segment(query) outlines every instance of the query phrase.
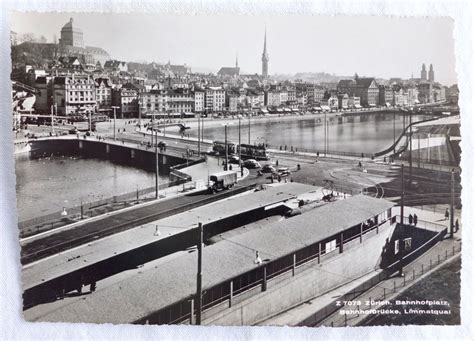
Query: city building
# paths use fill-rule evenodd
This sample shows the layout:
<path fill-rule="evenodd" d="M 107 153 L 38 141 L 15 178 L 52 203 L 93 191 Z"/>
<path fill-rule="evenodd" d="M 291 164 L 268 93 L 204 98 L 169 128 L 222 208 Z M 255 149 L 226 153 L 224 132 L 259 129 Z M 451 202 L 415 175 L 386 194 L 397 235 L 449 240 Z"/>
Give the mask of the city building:
<path fill-rule="evenodd" d="M 103 111 L 105 112 L 109 112 L 112 104 L 112 85 L 109 79 L 100 77 L 95 79 L 95 85 L 96 99 L 97 107 L 99 112 Z"/>
<path fill-rule="evenodd" d="M 257 90 L 253 89 L 251 89 L 247 91 L 246 97 L 246 101 L 247 105 L 251 108 L 261 108 L 265 106 L 265 96 L 264 92 Z"/>
<path fill-rule="evenodd" d="M 70 18 L 70 21 L 65 24 L 62 28 L 60 33 L 62 37 L 58 40 L 60 45 L 77 47 L 84 48 L 83 33 L 81 29 L 73 25 L 73 18 Z"/>
<path fill-rule="evenodd" d="M 355 80 L 340 80 L 337 86 L 337 90 L 340 92 L 346 93 L 350 96 L 355 96 L 360 97 L 361 105 L 365 107 L 371 107 L 379 105 L 379 89 L 378 85 L 373 77 L 368 78 L 360 77 L 356 75 Z"/>
<path fill-rule="evenodd" d="M 265 91 L 265 105 L 268 106 L 272 106 L 277 107 L 281 105 L 282 104 L 281 101 L 280 91 L 279 91 L 275 89 L 272 89 Z"/>
<path fill-rule="evenodd" d="M 96 93 L 94 80 L 89 75 L 77 75 L 73 74 L 68 76 L 57 76 L 51 79 L 52 93 L 52 104 L 55 104 L 57 115 L 72 115 L 91 114 L 96 112 Z"/>
<path fill-rule="evenodd" d="M 433 84 L 428 82 L 423 82 L 418 85 L 418 98 L 420 103 L 433 103 L 434 100 L 433 95 Z"/>
<path fill-rule="evenodd" d="M 393 106 L 394 102 L 393 97 L 393 90 L 391 86 L 385 85 L 379 85 L 379 105 L 384 106 Z"/>
<path fill-rule="evenodd" d="M 139 107 L 139 94 L 138 90 L 130 87 L 126 87 L 122 86 L 121 88 L 115 89 L 112 90 L 112 105 L 118 107 L 117 115 L 121 118 L 127 118 L 138 117 Z"/>
<path fill-rule="evenodd" d="M 180 89 L 167 90 L 167 109 L 168 113 L 190 113 L 194 111 L 194 94 L 191 90 L 187 89 L 179 88 Z"/>
<path fill-rule="evenodd" d="M 267 78 L 268 76 L 268 70 L 269 56 L 267 50 L 266 29 L 265 31 L 264 42 L 264 47 L 261 60 L 262 60 L 262 77 Z"/>
<path fill-rule="evenodd" d="M 210 112 L 222 111 L 225 107 L 225 90 L 221 87 L 208 87 L 205 91 L 205 109 Z"/>
<path fill-rule="evenodd" d="M 104 71 L 109 72 L 128 72 L 128 67 L 126 62 L 115 60 L 107 60 L 103 66 Z"/>
<path fill-rule="evenodd" d="M 235 67 L 221 67 L 221 69 L 217 72 L 218 76 L 225 78 L 229 77 L 234 78 L 238 77 L 240 73 L 240 69 L 238 65 L 238 58 L 236 57 Z"/>
<path fill-rule="evenodd" d="M 342 93 L 338 92 L 337 94 L 339 109 L 348 109 L 349 95 L 346 93 Z"/>
<path fill-rule="evenodd" d="M 205 90 L 203 90 L 199 88 L 195 88 L 194 91 L 194 112 L 195 112 L 199 113 L 204 111 L 205 107 Z"/>
<path fill-rule="evenodd" d="M 238 108 L 239 96 L 240 96 L 239 92 L 232 90 L 228 90 L 230 91 L 226 91 L 226 108 L 227 106 L 229 112 L 233 112 L 231 113 L 237 112 Z"/>

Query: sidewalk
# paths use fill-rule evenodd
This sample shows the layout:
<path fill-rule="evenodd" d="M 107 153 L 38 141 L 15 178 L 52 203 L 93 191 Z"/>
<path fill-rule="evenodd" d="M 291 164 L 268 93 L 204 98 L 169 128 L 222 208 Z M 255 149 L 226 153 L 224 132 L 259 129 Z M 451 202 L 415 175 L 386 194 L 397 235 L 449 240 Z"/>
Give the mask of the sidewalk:
<path fill-rule="evenodd" d="M 384 307 L 383 305 L 373 306 L 371 301 L 378 302 L 393 299 L 399 295 L 406 289 L 437 269 L 460 255 L 461 247 L 461 229 L 449 240 L 449 231 L 444 239 L 404 268 L 404 277 L 392 277 L 373 286 L 350 302 L 355 303 L 361 303 L 361 305 L 342 306 L 336 311 L 317 324 L 317 326 L 344 326 L 348 325 L 355 326 L 371 315 L 362 313 L 354 314 L 343 314 L 341 310 L 348 310 L 367 311 Z M 353 290 L 366 281 L 376 276 L 383 271 L 378 269 L 349 283 L 308 301 L 284 312 L 259 323 L 259 325 L 284 325 L 295 326 L 319 312 L 334 309 L 331 304 L 335 298 L 342 297 Z M 404 212 L 405 216 L 416 213 L 419 218 L 419 224 L 423 219 L 430 223 L 448 226 L 450 220 L 445 220 L 442 214 L 406 207 Z M 394 207 L 391 214 L 399 214 L 399 207 Z M 367 301 L 371 303 L 366 305 Z"/>

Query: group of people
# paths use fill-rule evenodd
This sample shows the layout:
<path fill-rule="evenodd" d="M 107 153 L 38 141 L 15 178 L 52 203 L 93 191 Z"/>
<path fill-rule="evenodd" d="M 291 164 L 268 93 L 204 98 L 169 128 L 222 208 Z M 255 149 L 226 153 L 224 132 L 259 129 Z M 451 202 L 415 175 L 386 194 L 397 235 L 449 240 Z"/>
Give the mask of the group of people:
<path fill-rule="evenodd" d="M 410 226 L 411 225 L 417 226 L 418 220 L 418 216 L 415 214 L 409 214 L 408 218 Z"/>

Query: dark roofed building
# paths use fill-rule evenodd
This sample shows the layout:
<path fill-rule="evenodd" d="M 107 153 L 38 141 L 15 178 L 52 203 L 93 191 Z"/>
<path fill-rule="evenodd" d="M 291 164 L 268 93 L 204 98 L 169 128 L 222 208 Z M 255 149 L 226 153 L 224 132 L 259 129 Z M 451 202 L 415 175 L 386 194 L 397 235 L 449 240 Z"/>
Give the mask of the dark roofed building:
<path fill-rule="evenodd" d="M 222 68 L 218 71 L 218 75 L 222 77 L 235 77 L 239 76 L 240 72 L 240 68 L 238 67 L 220 67 Z"/>
<path fill-rule="evenodd" d="M 124 62 L 116 60 L 107 60 L 104 65 L 104 69 L 105 71 L 114 72 L 128 72 L 128 67 L 126 62 Z"/>

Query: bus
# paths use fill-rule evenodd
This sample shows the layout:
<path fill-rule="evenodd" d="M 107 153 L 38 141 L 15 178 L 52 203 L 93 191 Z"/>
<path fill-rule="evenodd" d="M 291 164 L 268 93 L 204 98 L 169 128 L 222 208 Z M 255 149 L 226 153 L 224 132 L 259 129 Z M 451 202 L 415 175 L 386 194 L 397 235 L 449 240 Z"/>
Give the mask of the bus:
<path fill-rule="evenodd" d="M 239 146 L 242 159 L 268 160 L 269 160 L 269 156 L 267 152 L 266 146 L 263 144 L 254 145 L 246 144 L 242 144 Z"/>
<path fill-rule="evenodd" d="M 214 141 L 213 143 L 212 152 L 213 154 L 222 156 L 225 155 L 225 147 L 226 143 L 222 141 Z M 237 145 L 234 143 L 228 141 L 227 144 L 227 149 L 228 155 L 230 155 L 235 154 L 237 149 Z"/>

